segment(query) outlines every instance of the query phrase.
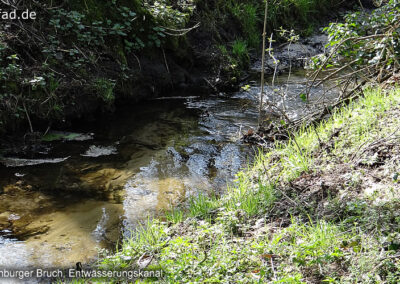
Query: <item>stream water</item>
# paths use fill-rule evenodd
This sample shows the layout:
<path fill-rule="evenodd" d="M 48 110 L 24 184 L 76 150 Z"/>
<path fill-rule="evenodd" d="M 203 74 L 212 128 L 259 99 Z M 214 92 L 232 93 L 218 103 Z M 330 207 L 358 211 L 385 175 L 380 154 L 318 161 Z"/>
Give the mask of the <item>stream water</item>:
<path fill-rule="evenodd" d="M 81 140 L 46 142 L 40 150 L 33 153 L 0 159 L 0 261 L 0 267 L 24 268 L 29 267 L 73 267 L 77 261 L 86 263 L 96 259 L 99 248 L 113 249 L 121 236 L 128 236 L 138 223 L 181 202 L 200 192 L 223 192 L 227 182 L 232 182 L 235 173 L 252 160 L 254 148 L 240 142 L 241 133 L 256 125 L 259 87 L 257 81 L 249 81 L 250 89 L 232 94 L 223 94 L 204 98 L 195 96 L 162 98 L 148 101 L 134 107 L 120 108 L 114 116 L 88 123 L 67 130 L 85 134 Z M 272 88 L 268 88 L 269 100 L 274 99 L 280 106 L 284 103 L 293 117 L 301 115 L 305 104 L 297 95 L 303 86 L 304 78 L 302 73 L 292 74 L 289 82 L 285 75 L 277 79 L 276 88 L 288 90 L 285 102 L 272 97 Z"/>

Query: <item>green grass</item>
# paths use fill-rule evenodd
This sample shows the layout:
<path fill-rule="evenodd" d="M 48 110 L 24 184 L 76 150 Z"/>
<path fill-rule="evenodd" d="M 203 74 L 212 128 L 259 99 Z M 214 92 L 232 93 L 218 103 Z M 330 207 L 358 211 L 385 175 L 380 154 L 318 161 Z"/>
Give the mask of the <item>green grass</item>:
<path fill-rule="evenodd" d="M 106 103 L 108 104 L 112 104 L 114 102 L 115 98 L 114 92 L 115 84 L 112 80 L 103 78 L 99 78 L 95 80 L 94 84 L 94 88 L 96 92 L 96 95 L 100 98 Z"/>
<path fill-rule="evenodd" d="M 324 16 L 330 15 L 337 9 L 343 6 L 343 1 L 327 0 L 269 0 L 269 7 L 268 22 L 269 30 L 274 30 L 278 29 L 282 26 L 287 29 L 294 29 L 305 35 L 309 35 L 314 29 L 318 22 L 322 20 Z M 347 1 L 346 5 L 357 4 L 357 1 Z"/>
<path fill-rule="evenodd" d="M 173 208 L 172 210 L 168 211 L 165 212 L 164 215 L 167 221 L 174 224 L 179 223 L 183 221 L 184 215 L 183 211 L 179 209 Z"/>
<path fill-rule="evenodd" d="M 274 148 L 267 152 L 259 154 L 252 167 L 238 173 L 235 181 L 220 198 L 202 194 L 190 200 L 187 209 L 175 209 L 166 215 L 165 222 L 154 219 L 138 230 L 131 239 L 126 239 L 118 252 L 105 256 L 100 263 L 102 269 L 127 269 L 136 266 L 136 262 L 142 254 L 154 255 L 154 260 L 147 268 L 164 270 L 163 283 L 229 282 L 236 283 L 381 283 L 397 283 L 400 279 L 400 261 L 394 256 L 400 248 L 400 218 L 397 213 L 400 206 L 400 186 L 391 176 L 400 170 L 396 156 L 388 156 L 383 165 L 367 164 L 360 166 L 354 162 L 354 155 L 362 162 L 364 146 L 388 137 L 395 133 L 400 115 L 400 89 L 389 91 L 365 90 L 365 98 L 355 101 L 333 113 L 329 119 L 320 123 L 315 129 L 305 127 L 292 135 L 287 142 L 277 142 Z M 349 183 L 338 181 L 339 193 L 332 191 L 329 196 L 319 197 L 320 193 L 306 187 L 299 193 L 289 187 L 305 174 L 323 179 L 334 178 L 341 176 L 340 168 L 346 166 Z M 371 187 L 370 174 L 377 175 L 375 168 L 382 171 L 381 182 L 385 187 L 369 195 L 363 192 Z M 323 205 L 324 210 L 316 210 Z M 304 199 L 303 194 L 310 196 Z"/>
<path fill-rule="evenodd" d="M 261 40 L 259 27 L 261 22 L 261 5 L 258 5 L 249 3 L 245 4 L 241 3 L 231 3 L 230 9 L 232 13 L 237 19 L 242 26 L 243 32 L 246 38 L 247 43 L 250 47 L 257 48 Z"/>
<path fill-rule="evenodd" d="M 246 66 L 248 66 L 250 61 L 249 56 L 248 48 L 247 46 L 247 42 L 243 40 L 239 39 L 237 40 L 235 40 L 232 45 L 232 53 L 238 64 L 240 68 L 246 68 Z"/>
<path fill-rule="evenodd" d="M 207 196 L 201 193 L 199 195 L 189 200 L 189 211 L 191 216 L 199 216 L 204 217 L 206 216 L 213 210 L 218 207 L 217 200 L 212 196 Z"/>
<path fill-rule="evenodd" d="M 315 165 L 314 154 L 319 148 L 320 141 L 324 144 L 331 142 L 331 135 L 336 131 L 342 128 L 346 130 L 343 139 L 335 139 L 333 145 L 332 154 L 339 158 L 344 162 L 348 162 L 354 152 L 363 145 L 376 139 L 376 135 L 387 135 L 395 129 L 393 123 L 381 126 L 379 123 L 385 115 L 387 111 L 400 103 L 399 90 L 387 93 L 380 90 L 372 90 L 370 89 L 365 91 L 365 97 L 358 101 L 352 102 L 349 105 L 334 112 L 329 120 L 321 122 L 316 128 L 315 131 L 311 128 L 302 128 L 294 135 L 292 135 L 288 142 L 277 142 L 274 150 L 259 158 L 256 164 L 255 168 L 259 170 L 263 169 L 265 164 L 277 166 L 269 170 L 270 175 L 276 175 L 278 171 L 286 183 L 298 177 L 303 173 L 309 173 L 314 166 L 314 172 L 326 166 L 327 164 Z"/>

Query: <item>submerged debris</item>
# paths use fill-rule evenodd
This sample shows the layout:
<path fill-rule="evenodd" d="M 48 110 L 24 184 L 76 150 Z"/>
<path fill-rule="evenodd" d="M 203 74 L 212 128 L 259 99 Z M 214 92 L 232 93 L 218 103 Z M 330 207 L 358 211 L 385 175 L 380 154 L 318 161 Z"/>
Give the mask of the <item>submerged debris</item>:
<path fill-rule="evenodd" d="M 242 142 L 257 145 L 264 147 L 270 147 L 274 141 L 279 140 L 285 140 L 288 138 L 287 131 L 281 127 L 276 125 L 275 123 L 271 123 L 266 127 L 258 127 L 258 130 L 250 129 L 242 136 Z"/>
<path fill-rule="evenodd" d="M 52 164 L 59 163 L 63 162 L 69 158 L 69 156 L 64 158 L 43 159 L 30 159 L 14 158 L 10 157 L 4 158 L 0 158 L 0 163 L 6 166 L 7 167 L 20 167 L 37 165 L 44 164 Z"/>
<path fill-rule="evenodd" d="M 97 146 L 93 145 L 89 147 L 89 149 L 84 153 L 86 154 L 81 154 L 81 156 L 90 157 L 95 157 L 112 155 L 117 154 L 117 149 L 113 146 Z"/>
<path fill-rule="evenodd" d="M 48 142 L 59 141 L 85 141 L 93 139 L 94 134 L 92 133 L 85 134 L 81 133 L 66 132 L 60 131 L 51 131 L 44 136 L 42 137 L 42 141 Z"/>

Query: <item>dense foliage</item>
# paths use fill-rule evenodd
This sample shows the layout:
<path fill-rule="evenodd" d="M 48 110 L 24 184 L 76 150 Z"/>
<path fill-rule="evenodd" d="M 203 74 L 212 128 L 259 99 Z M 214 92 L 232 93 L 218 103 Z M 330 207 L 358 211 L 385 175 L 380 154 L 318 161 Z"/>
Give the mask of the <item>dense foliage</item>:
<path fill-rule="evenodd" d="M 189 68 L 194 65 L 207 71 L 212 76 L 220 76 L 237 85 L 241 69 L 246 69 L 250 61 L 249 53 L 259 49 L 264 2 L 255 0 L 237 1 L 190 0 L 186 1 L 166 0 L 149 0 L 75 1 L 22 1 L 16 9 L 34 11 L 37 15 L 36 20 L 7 20 L 0 30 L 0 131 L 15 131 L 23 121 L 22 131 L 30 128 L 34 131 L 43 131 L 55 121 L 66 121 L 98 109 L 113 110 L 116 96 L 132 97 L 136 100 L 154 92 L 155 87 L 161 82 L 169 87 L 172 80 L 168 65 L 178 63 L 183 68 Z M 332 9 L 342 8 L 342 1 L 336 0 L 313 1 L 299 0 L 269 0 L 268 26 L 270 33 L 281 26 L 294 28 L 308 34 L 321 16 L 331 13 Z M 143 59 L 158 63 L 165 74 L 151 67 L 144 73 Z M 4 11 L 11 9 L 2 5 Z"/>
<path fill-rule="evenodd" d="M 399 60 L 400 56 L 400 2 L 397 0 L 390 0 L 388 4 L 371 12 L 360 11 L 346 15 L 343 23 L 333 23 L 324 30 L 329 34 L 329 46 L 331 51 L 328 55 L 324 55 L 314 58 L 313 61 L 316 67 L 329 70 L 341 69 L 341 71 L 347 69 L 352 72 L 355 77 L 367 78 L 373 81 L 382 81 L 389 78 L 392 75 L 400 68 Z"/>
<path fill-rule="evenodd" d="M 67 4 L 58 2 L 42 3 L 31 2 L 28 8 L 37 12 L 41 17 L 34 21 L 24 22 L 11 20 L 1 32 L 0 42 L 1 86 L 1 95 L 0 124 L 6 124 L 22 116 L 33 116 L 47 120 L 64 118 L 66 107 L 78 102 L 76 97 L 77 93 L 87 93 L 90 101 L 102 100 L 106 105 L 110 105 L 114 99 L 114 89 L 116 82 L 120 84 L 133 76 L 128 61 L 128 56 L 144 49 L 160 47 L 165 41 L 166 36 L 162 27 L 167 21 L 160 16 L 152 17 L 151 12 L 143 8 L 138 1 L 114 1 L 99 3 L 87 0 L 84 4 L 77 1 L 71 1 Z M 107 61 L 109 66 L 102 66 Z M 175 22 L 169 24 L 175 27 Z"/>

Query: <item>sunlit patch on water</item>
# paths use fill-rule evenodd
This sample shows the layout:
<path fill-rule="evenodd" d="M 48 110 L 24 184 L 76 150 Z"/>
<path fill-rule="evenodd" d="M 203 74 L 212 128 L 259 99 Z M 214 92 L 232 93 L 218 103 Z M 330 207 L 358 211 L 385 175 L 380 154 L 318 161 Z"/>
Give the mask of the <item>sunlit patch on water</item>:
<path fill-rule="evenodd" d="M 0 235 L 0 261 L 1 265 L 10 268 L 16 268 L 14 269 L 27 267 L 31 264 L 29 261 L 29 251 L 25 243 L 11 238 L 5 238 Z M 13 257 L 9 257 L 12 252 Z"/>
<path fill-rule="evenodd" d="M 176 169 L 180 167 L 181 167 L 183 159 L 181 155 L 172 147 L 168 147 L 167 152 L 167 153 L 171 155 L 173 162 L 174 166 L 172 166 Z"/>
<path fill-rule="evenodd" d="M 97 242 L 99 242 L 105 239 L 106 235 L 105 236 L 106 230 L 106 226 L 109 219 L 109 215 L 107 213 L 105 208 L 102 208 L 102 214 L 101 218 L 98 223 L 95 230 L 92 233 L 92 234 Z"/>
<path fill-rule="evenodd" d="M 240 157 L 240 148 L 236 145 L 229 144 L 223 147 L 218 156 L 215 157 L 214 164 L 216 169 L 218 169 L 218 174 L 221 178 L 226 177 L 231 177 L 240 170 L 243 165 L 243 161 Z"/>

